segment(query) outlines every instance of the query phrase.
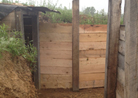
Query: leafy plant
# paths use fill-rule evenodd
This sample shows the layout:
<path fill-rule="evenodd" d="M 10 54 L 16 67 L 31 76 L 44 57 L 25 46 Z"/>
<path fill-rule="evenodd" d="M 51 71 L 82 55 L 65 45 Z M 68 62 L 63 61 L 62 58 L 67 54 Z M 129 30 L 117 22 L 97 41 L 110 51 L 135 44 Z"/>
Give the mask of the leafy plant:
<path fill-rule="evenodd" d="M 26 46 L 25 43 L 25 42 L 22 38 L 23 35 L 19 32 L 15 31 L 9 33 L 7 30 L 8 27 L 4 24 L 2 25 L 0 25 L 0 56 L 2 56 L 2 54 L 1 53 L 5 51 L 9 52 L 9 53 L 13 55 L 11 56 L 23 56 L 30 64 L 29 68 L 30 67 L 34 72 L 36 66 L 36 62 L 37 52 L 36 48 L 31 44 L 31 41 L 30 44 Z"/>

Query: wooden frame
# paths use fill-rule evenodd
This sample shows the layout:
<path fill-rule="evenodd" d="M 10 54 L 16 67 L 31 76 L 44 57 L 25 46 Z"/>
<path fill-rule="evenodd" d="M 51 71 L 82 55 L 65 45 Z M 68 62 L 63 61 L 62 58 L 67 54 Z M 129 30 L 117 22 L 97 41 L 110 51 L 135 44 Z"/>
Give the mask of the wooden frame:
<path fill-rule="evenodd" d="M 107 39 L 106 56 L 106 65 L 105 70 L 106 68 L 105 73 L 105 94 L 104 98 L 116 98 L 116 90 L 117 78 L 117 74 L 118 58 L 118 50 L 119 44 L 118 46 L 119 41 L 119 37 L 120 25 L 121 9 L 121 0 L 109 0 L 108 18 L 108 22 Z"/>
<path fill-rule="evenodd" d="M 35 85 L 37 89 L 40 89 L 40 56 L 39 49 L 40 51 L 39 46 L 39 15 L 37 11 L 37 15 L 32 16 L 33 24 L 32 22 L 33 26 L 32 37 L 33 35 L 32 39 L 33 37 L 33 45 L 36 47 L 37 51 L 37 55 L 36 59 L 37 63 L 36 62 L 37 67 L 36 68 L 36 72 L 34 72 L 34 79 Z"/>
<path fill-rule="evenodd" d="M 79 0 L 73 0 L 73 12 L 72 27 L 72 85 L 73 91 L 79 91 Z"/>
<path fill-rule="evenodd" d="M 34 12 L 32 12 L 24 11 L 20 9 L 16 9 L 15 12 L 15 27 L 17 31 L 21 31 L 23 34 L 23 39 L 25 39 L 24 34 L 24 28 L 23 19 L 23 15 L 27 15 L 31 16 L 33 21 L 32 22 L 32 29 L 33 27 L 32 31 L 32 35 L 33 43 L 37 50 L 37 58 L 36 56 L 37 64 L 36 62 L 37 68 L 35 69 L 37 69 L 35 73 L 34 71 L 34 77 L 33 75 L 34 79 L 35 87 L 38 89 L 40 89 L 40 60 L 39 45 L 39 28 L 38 30 L 39 26 L 39 16 L 38 11 Z"/>

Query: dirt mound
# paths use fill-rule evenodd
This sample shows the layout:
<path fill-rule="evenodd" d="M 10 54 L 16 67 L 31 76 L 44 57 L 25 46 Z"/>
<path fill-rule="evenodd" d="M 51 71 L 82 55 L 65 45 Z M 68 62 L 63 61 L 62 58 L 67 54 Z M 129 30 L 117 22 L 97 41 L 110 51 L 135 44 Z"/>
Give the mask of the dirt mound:
<path fill-rule="evenodd" d="M 37 92 L 34 85 L 33 84 L 32 80 L 32 76 L 28 66 L 27 67 L 27 63 L 25 59 L 21 57 L 14 57 L 14 58 L 8 53 L 3 53 L 3 57 L 1 58 L 0 59 L 0 98 L 37 98 Z"/>

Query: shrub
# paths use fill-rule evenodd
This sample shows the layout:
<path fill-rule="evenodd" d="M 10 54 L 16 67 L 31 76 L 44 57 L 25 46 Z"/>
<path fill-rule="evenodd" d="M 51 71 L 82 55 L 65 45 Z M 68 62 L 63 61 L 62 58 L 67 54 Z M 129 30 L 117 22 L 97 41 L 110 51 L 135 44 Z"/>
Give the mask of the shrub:
<path fill-rule="evenodd" d="M 9 33 L 7 29 L 8 27 L 4 24 L 2 25 L 0 25 L 0 55 L 2 58 L 2 54 L 1 53 L 5 51 L 9 52 L 11 55 L 15 57 L 16 56 L 21 56 L 25 58 L 30 64 L 29 68 L 30 67 L 34 72 L 36 65 L 36 61 L 37 51 L 35 47 L 31 44 L 31 41 L 29 45 L 25 45 L 25 41 L 22 38 L 23 35 L 19 32 L 15 31 Z"/>

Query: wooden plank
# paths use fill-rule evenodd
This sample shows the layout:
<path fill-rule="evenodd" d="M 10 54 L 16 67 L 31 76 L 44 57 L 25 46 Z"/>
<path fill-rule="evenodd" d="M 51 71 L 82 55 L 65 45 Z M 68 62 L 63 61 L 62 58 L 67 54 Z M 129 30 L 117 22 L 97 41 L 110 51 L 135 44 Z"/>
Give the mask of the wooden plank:
<path fill-rule="evenodd" d="M 43 83 L 42 81 L 41 85 L 42 89 L 56 89 L 60 88 L 64 89 L 68 89 L 72 88 L 72 83 L 70 82 L 65 82 L 61 83 L 61 82 L 58 83 L 57 81 L 54 81 L 50 82 L 45 82 Z"/>
<path fill-rule="evenodd" d="M 105 72 L 105 58 L 81 58 L 80 61 L 80 73 L 96 73 Z"/>
<path fill-rule="evenodd" d="M 82 33 L 81 34 L 83 33 L 88 34 L 107 34 L 107 31 L 81 31 L 78 33 Z"/>
<path fill-rule="evenodd" d="M 40 58 L 43 59 L 41 58 L 46 59 L 50 59 L 48 58 L 57 59 L 72 59 L 72 51 L 68 51 L 56 50 L 46 50 L 44 51 L 40 51 Z"/>
<path fill-rule="evenodd" d="M 72 50 L 72 43 L 68 43 L 62 42 L 63 43 L 59 42 L 40 42 L 40 51 L 51 50 Z"/>
<path fill-rule="evenodd" d="M 124 70 L 125 70 L 125 59 L 124 61 L 125 57 L 121 54 L 118 54 L 118 67 L 119 67 Z"/>
<path fill-rule="evenodd" d="M 44 66 L 51 67 L 49 66 L 62 67 L 72 67 L 72 60 L 70 59 L 71 60 L 65 59 L 52 59 L 48 58 L 50 59 L 41 58 L 40 61 L 40 66 Z"/>
<path fill-rule="evenodd" d="M 41 82 L 51 82 L 55 81 L 63 83 L 66 82 L 72 82 L 72 75 L 51 75 L 41 74 Z"/>
<path fill-rule="evenodd" d="M 101 49 L 106 49 L 106 42 L 80 42 L 80 45 L 79 50 L 88 50 Z"/>
<path fill-rule="evenodd" d="M 89 74 L 80 74 L 79 82 L 80 80 L 80 82 L 83 81 L 87 81 L 100 80 L 104 80 L 105 78 L 105 73 L 91 73 L 93 74 L 89 73 L 91 74 L 87 73 Z"/>
<path fill-rule="evenodd" d="M 106 56 L 106 60 L 105 81 L 105 91 L 104 95 L 105 94 L 104 98 L 116 98 L 116 89 L 117 75 L 118 55 L 118 50 L 119 46 L 118 45 L 119 41 L 120 25 L 121 9 L 121 1 L 123 0 L 108 0 L 109 7 L 107 8 L 109 8 L 108 13 L 108 22 L 107 37 L 107 41 Z"/>
<path fill-rule="evenodd" d="M 60 33 L 40 33 L 40 42 L 72 42 L 72 34 L 71 33 L 67 34 L 69 33 L 65 34 L 63 33 L 64 34 Z M 56 31 L 55 30 L 55 32 L 56 32 Z"/>
<path fill-rule="evenodd" d="M 117 79 L 121 84 L 121 86 L 122 84 L 124 88 L 125 84 L 125 71 L 122 69 L 118 67 L 118 72 Z"/>
<path fill-rule="evenodd" d="M 125 55 L 125 42 L 120 40 L 119 41 L 119 52 L 123 55 Z"/>
<path fill-rule="evenodd" d="M 45 74 L 54 75 L 71 75 L 72 73 L 72 67 L 68 68 L 70 67 L 66 68 L 68 67 L 57 67 L 53 66 L 49 67 L 45 66 L 41 66 L 40 68 L 41 72 L 41 74 Z"/>
<path fill-rule="evenodd" d="M 73 91 L 79 91 L 79 0 L 73 0 L 73 17 L 72 22 L 73 26 L 72 24 L 73 27 L 72 32 L 72 55 L 73 53 L 72 58 L 72 83 Z"/>
<path fill-rule="evenodd" d="M 125 40 L 125 31 L 124 30 L 120 30 L 120 40 L 126 41 Z"/>
<path fill-rule="evenodd" d="M 36 16 L 32 16 L 32 21 L 33 19 L 32 26 L 32 34 L 33 44 L 36 48 L 37 49 L 37 53 L 36 62 L 37 60 L 36 64 L 37 66 L 36 67 L 36 71 L 34 73 L 34 79 L 35 85 L 37 89 L 40 89 L 40 53 L 39 49 L 40 51 L 39 46 L 39 27 L 38 29 L 39 25 L 39 17 L 38 12 Z"/>
<path fill-rule="evenodd" d="M 126 36 L 126 41 L 125 39 L 126 44 L 125 61 L 125 86 L 124 91 L 125 89 L 125 94 L 124 98 L 138 98 L 138 77 L 137 79 L 138 75 L 138 30 L 137 32 L 138 28 L 138 24 L 137 26 L 138 20 L 138 10 L 137 12 L 138 6 L 138 1 L 136 0 L 126 0 L 127 5 L 126 10 L 126 14 L 125 16 L 127 21 L 125 21 L 125 24 L 126 28 L 125 26 Z"/>
<path fill-rule="evenodd" d="M 117 86 L 116 91 L 120 97 L 118 98 L 125 98 L 124 95 L 124 87 L 118 80 L 117 82 Z"/>
<path fill-rule="evenodd" d="M 70 33 L 71 35 L 72 31 L 72 26 L 65 26 L 55 23 L 48 23 L 40 22 L 40 27 L 39 25 L 40 31 L 40 33 L 59 33 L 57 34 L 62 33 L 66 34 L 64 33 Z"/>
<path fill-rule="evenodd" d="M 86 74 L 93 73 L 98 73 L 105 72 L 105 64 L 101 64 L 103 65 L 91 65 L 83 66 L 85 65 L 81 66 L 80 67 L 80 73 L 84 74 L 82 73 Z"/>
<path fill-rule="evenodd" d="M 102 49 L 98 50 L 85 50 L 87 51 L 84 50 L 79 52 L 80 56 L 80 58 L 85 58 L 98 57 L 105 57 L 106 51 L 105 49 L 100 50 Z"/>
<path fill-rule="evenodd" d="M 100 87 L 104 87 L 104 80 L 94 80 L 92 81 L 84 81 L 80 82 L 80 86 L 79 87 L 80 89 L 89 88 L 93 88 Z"/>
<path fill-rule="evenodd" d="M 94 65 L 100 65 L 105 64 L 105 58 L 80 58 L 80 66 Z"/>
<path fill-rule="evenodd" d="M 106 38 L 107 34 L 80 34 L 80 42 L 106 42 Z"/>

